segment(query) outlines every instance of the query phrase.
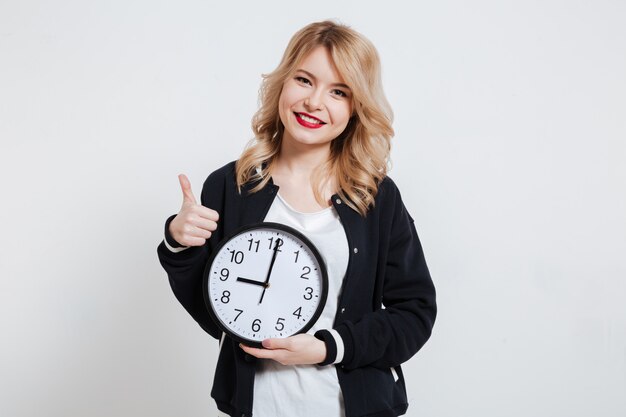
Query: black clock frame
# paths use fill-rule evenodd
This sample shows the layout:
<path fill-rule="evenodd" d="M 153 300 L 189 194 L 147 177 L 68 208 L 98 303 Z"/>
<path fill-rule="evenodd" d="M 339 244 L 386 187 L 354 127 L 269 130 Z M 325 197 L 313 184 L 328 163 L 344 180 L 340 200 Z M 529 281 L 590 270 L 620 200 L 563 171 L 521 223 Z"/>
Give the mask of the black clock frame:
<path fill-rule="evenodd" d="M 203 275 L 203 294 L 205 305 L 212 320 L 223 332 L 233 339 L 248 346 L 263 348 L 262 343 L 242 337 L 234 333 L 223 323 L 215 312 L 208 292 L 211 266 L 216 256 L 224 246 L 234 238 L 247 232 L 260 229 L 275 229 L 294 236 L 303 242 L 312 252 L 319 265 L 322 278 L 322 292 L 318 306 L 315 312 L 309 321 L 299 330 L 291 335 L 306 333 L 318 320 L 324 308 L 328 294 L 328 277 L 326 265 L 318 250 L 315 246 L 304 234 L 292 227 L 280 223 L 270 222 L 260 222 L 243 226 L 237 229 L 222 240 L 217 246 L 206 263 Z"/>

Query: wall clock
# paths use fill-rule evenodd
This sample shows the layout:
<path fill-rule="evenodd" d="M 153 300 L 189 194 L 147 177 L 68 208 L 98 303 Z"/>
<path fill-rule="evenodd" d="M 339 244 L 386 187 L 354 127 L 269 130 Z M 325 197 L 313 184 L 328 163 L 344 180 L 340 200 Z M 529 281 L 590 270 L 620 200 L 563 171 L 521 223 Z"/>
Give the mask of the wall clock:
<path fill-rule="evenodd" d="M 269 338 L 283 338 L 308 331 L 320 316 L 326 301 L 328 289 L 328 278 L 326 268 L 320 253 L 304 235 L 295 229 L 283 224 L 265 222 L 243 227 L 224 239 L 213 252 L 205 268 L 203 287 L 205 303 L 214 322 L 227 334 L 234 339 L 247 345 L 261 347 L 262 340 Z"/>

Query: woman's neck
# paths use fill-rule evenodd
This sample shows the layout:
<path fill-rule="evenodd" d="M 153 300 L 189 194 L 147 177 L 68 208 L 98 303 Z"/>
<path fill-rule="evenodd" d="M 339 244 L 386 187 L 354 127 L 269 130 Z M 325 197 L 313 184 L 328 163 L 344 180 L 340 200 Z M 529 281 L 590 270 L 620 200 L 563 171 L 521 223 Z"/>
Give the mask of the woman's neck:
<path fill-rule="evenodd" d="M 306 152 L 287 146 L 281 146 L 281 152 L 276 157 L 272 164 L 272 177 L 275 184 L 281 187 L 281 195 L 293 206 L 304 212 L 315 211 L 330 205 L 330 198 L 334 192 L 335 183 L 330 172 L 325 172 L 320 176 L 314 177 L 315 170 L 323 166 L 328 160 L 330 152 L 330 147 L 307 147 Z M 317 201 L 314 196 L 314 188 L 321 192 L 322 201 Z"/>
<path fill-rule="evenodd" d="M 300 149 L 296 149 L 283 143 L 280 152 L 273 164 L 273 171 L 277 172 L 297 178 L 306 178 L 308 181 L 315 169 L 327 162 L 330 154 L 330 146 L 321 146 L 317 148 L 309 148 L 304 152 Z"/>

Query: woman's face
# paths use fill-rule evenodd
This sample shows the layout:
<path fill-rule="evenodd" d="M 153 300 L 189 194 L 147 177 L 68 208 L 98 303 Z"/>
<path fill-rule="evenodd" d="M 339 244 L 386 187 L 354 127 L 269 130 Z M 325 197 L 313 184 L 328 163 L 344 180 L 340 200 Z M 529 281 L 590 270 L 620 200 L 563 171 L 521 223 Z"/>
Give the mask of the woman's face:
<path fill-rule="evenodd" d="M 285 129 L 282 141 L 304 150 L 322 147 L 329 147 L 331 141 L 341 134 L 347 126 L 352 110 L 352 99 L 351 92 L 337 71 L 329 53 L 325 47 L 319 46 L 308 54 L 298 66 L 294 75 L 285 81 L 279 100 L 279 115 Z"/>

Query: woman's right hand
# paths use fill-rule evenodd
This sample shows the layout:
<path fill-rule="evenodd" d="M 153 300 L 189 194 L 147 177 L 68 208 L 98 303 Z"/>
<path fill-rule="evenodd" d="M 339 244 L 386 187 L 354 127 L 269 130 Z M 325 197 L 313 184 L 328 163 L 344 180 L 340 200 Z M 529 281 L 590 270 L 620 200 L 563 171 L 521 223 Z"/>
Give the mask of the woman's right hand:
<path fill-rule="evenodd" d="M 173 238 L 180 244 L 186 246 L 201 246 L 205 244 L 206 240 L 210 238 L 212 233 L 217 227 L 217 222 L 220 216 L 216 211 L 198 204 L 192 192 L 190 183 L 188 179 L 183 173 L 178 176 L 183 194 L 183 201 L 181 209 L 175 218 L 170 222 L 169 231 Z"/>

